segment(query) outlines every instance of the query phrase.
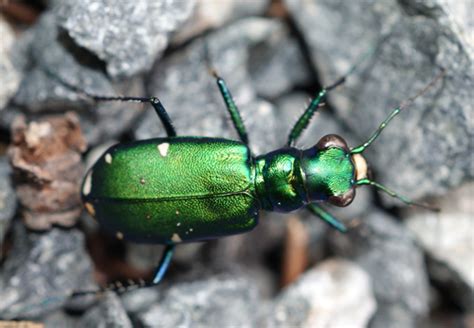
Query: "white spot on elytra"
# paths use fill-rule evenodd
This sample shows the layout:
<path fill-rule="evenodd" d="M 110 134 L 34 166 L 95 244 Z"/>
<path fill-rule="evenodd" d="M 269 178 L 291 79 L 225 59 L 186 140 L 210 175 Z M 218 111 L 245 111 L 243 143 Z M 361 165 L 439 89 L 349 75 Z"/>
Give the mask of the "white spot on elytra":
<path fill-rule="evenodd" d="M 107 153 L 105 156 L 105 162 L 109 164 L 113 163 L 112 162 L 112 157 L 110 153 Z"/>
<path fill-rule="evenodd" d="M 169 143 L 162 143 L 157 146 L 159 152 L 161 156 L 166 157 L 168 152 L 169 147 Z"/>
<path fill-rule="evenodd" d="M 178 234 L 176 233 L 175 232 L 172 236 L 171 240 L 176 243 L 182 242 L 182 240 Z"/>
<path fill-rule="evenodd" d="M 86 196 L 90 193 L 92 186 L 91 178 L 92 172 L 93 171 L 89 171 L 89 172 L 86 177 L 84 182 L 82 192 L 84 196 Z"/>
<path fill-rule="evenodd" d="M 181 224 L 179 221 L 177 224 L 178 228 Z"/>
<path fill-rule="evenodd" d="M 117 232 L 116 235 L 117 239 L 122 240 L 124 236 L 122 232 Z"/>

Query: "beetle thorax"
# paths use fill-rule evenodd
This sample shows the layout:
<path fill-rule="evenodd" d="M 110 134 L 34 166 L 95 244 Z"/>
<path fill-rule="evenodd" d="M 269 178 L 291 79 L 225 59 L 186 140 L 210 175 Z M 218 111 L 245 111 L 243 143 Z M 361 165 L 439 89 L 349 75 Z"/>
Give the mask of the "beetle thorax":
<path fill-rule="evenodd" d="M 263 209 L 274 211 L 288 212 L 299 208 L 303 206 L 307 203 L 307 198 L 304 186 L 304 180 L 300 166 L 301 151 L 294 148 L 287 148 L 278 150 L 256 158 L 256 170 L 255 181 L 257 193 Z"/>

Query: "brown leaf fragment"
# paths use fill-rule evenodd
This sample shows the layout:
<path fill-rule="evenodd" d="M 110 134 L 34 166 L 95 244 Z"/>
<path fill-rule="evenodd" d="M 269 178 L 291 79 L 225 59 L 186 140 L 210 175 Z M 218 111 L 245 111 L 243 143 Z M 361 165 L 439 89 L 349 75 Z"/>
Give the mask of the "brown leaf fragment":
<path fill-rule="evenodd" d="M 295 281 L 305 270 L 308 264 L 308 258 L 309 236 L 303 224 L 298 217 L 292 216 L 287 222 L 287 230 L 283 256 L 282 275 L 281 283 L 283 287 Z"/>
<path fill-rule="evenodd" d="M 43 328 L 44 324 L 36 322 L 30 321 L 6 321 L 0 320 L 0 328 Z"/>
<path fill-rule="evenodd" d="M 81 131 L 78 117 L 73 113 L 69 112 L 63 115 L 50 116 L 40 120 L 27 123 L 24 116 L 20 116 L 12 123 L 12 143 L 7 151 L 13 168 L 17 194 L 22 208 L 22 213 L 25 223 L 29 228 L 42 230 L 50 228 L 52 224 L 64 226 L 70 226 L 74 225 L 81 211 L 80 192 L 80 184 L 84 170 L 80 154 L 86 150 L 86 143 Z"/>

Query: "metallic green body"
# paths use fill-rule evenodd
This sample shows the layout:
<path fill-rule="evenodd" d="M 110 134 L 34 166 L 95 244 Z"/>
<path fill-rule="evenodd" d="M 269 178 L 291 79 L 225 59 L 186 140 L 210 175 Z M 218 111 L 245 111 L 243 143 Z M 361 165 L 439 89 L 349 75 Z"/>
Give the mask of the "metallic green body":
<path fill-rule="evenodd" d="M 185 137 L 145 140 L 127 144 L 119 144 L 108 149 L 92 168 L 86 177 L 83 187 L 83 200 L 93 208 L 94 215 L 105 228 L 127 239 L 139 242 L 164 243 L 174 243 L 213 238 L 225 235 L 240 233 L 250 230 L 257 224 L 259 204 L 255 196 L 253 179 L 254 173 L 248 148 L 243 143 L 220 139 Z"/>
<path fill-rule="evenodd" d="M 90 170 L 84 179 L 82 195 L 86 208 L 101 224 L 104 228 L 126 239 L 139 242 L 170 244 L 214 238 L 245 232 L 257 226 L 259 209 L 288 212 L 317 201 L 327 201 L 329 197 L 342 195 L 354 186 L 354 167 L 349 153 L 345 149 L 334 147 L 319 150 L 316 146 L 304 151 L 291 147 L 285 148 L 254 158 L 246 145 L 240 142 L 222 139 L 194 137 L 173 137 L 138 141 L 128 144 L 119 144 L 108 149 Z"/>
<path fill-rule="evenodd" d="M 318 149 L 316 146 L 303 151 L 293 148 L 281 149 L 256 158 L 257 174 L 256 181 L 264 181 L 257 185 L 257 191 L 262 202 L 262 206 L 265 210 L 288 212 L 302 207 L 310 203 L 328 201 L 331 196 L 340 196 L 351 190 L 354 184 L 355 169 L 350 154 L 346 150 L 336 147 L 325 149 Z"/>

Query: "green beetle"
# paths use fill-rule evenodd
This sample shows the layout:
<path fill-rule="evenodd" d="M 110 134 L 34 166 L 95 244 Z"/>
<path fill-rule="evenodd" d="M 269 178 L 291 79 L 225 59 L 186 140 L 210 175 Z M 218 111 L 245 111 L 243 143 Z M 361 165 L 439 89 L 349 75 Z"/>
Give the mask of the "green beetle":
<path fill-rule="evenodd" d="M 303 150 L 298 149 L 293 146 L 328 92 L 344 82 L 346 76 L 319 92 L 293 127 L 285 147 L 264 155 L 254 157 L 249 149 L 247 134 L 239 112 L 223 79 L 214 73 L 222 96 L 241 141 L 235 141 L 217 138 L 191 137 L 178 137 L 166 110 L 157 98 L 118 97 L 89 96 L 100 101 L 124 101 L 147 102 L 153 106 L 167 131 L 168 137 L 137 141 L 127 144 L 118 144 L 108 149 L 87 173 L 82 186 L 82 198 L 86 209 L 104 228 L 118 237 L 137 242 L 165 244 L 166 246 L 152 283 L 157 285 L 163 277 L 170 262 L 176 244 L 209 239 L 246 232 L 257 225 L 260 210 L 287 212 L 304 207 L 340 231 L 346 231 L 344 224 L 320 207 L 317 203 L 328 202 L 337 206 L 348 206 L 354 198 L 356 186 L 372 185 L 403 201 L 407 204 L 425 206 L 414 202 L 369 179 L 367 175 L 367 163 L 361 154 L 377 137 L 390 121 L 405 107 L 434 84 L 441 74 L 416 96 L 393 110 L 368 140 L 360 146 L 350 149 L 342 138 L 336 135 L 325 136 L 313 147 Z"/>

